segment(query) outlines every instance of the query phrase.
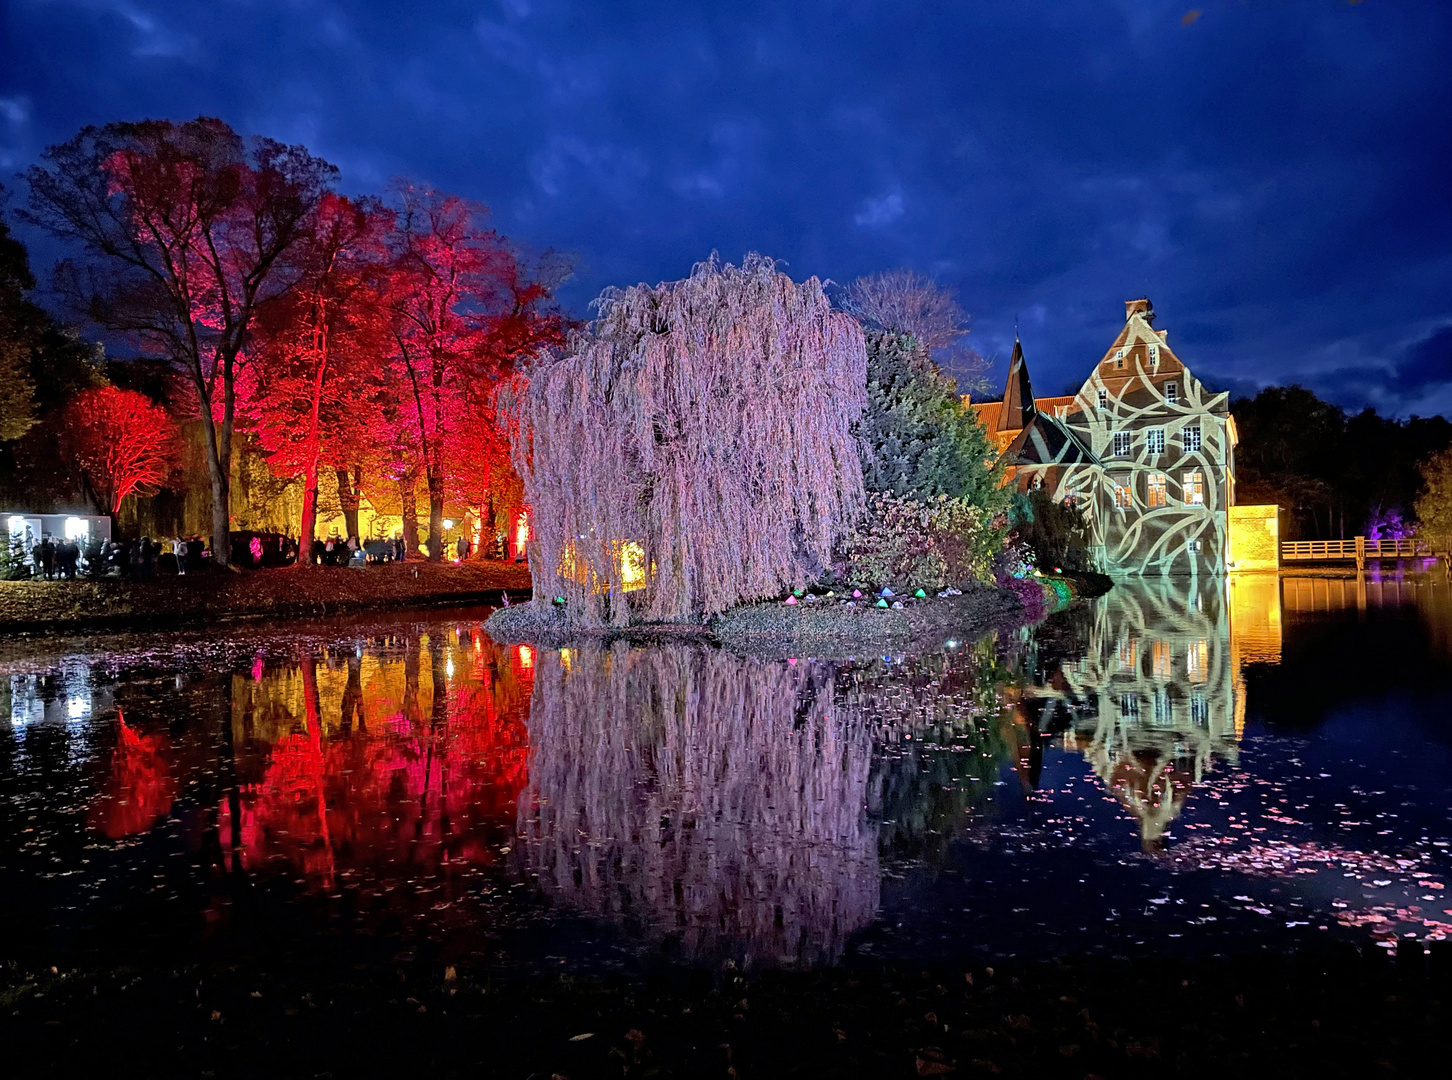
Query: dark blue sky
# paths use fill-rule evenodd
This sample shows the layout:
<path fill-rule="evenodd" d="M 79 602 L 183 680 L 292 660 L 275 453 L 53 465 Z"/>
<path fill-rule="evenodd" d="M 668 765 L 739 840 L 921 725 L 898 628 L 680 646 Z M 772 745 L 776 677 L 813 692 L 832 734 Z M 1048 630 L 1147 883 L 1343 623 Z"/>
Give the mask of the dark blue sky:
<path fill-rule="evenodd" d="M 1123 299 L 1148 293 L 1180 354 L 1210 383 L 1237 390 L 1298 379 L 1349 407 L 1369 402 L 1396 414 L 1452 411 L 1452 4 L 1443 0 L 978 0 L 947 3 L 481 0 L 474 4 L 291 0 L 5 0 L 0 9 L 0 171 L 7 179 L 87 122 L 213 114 L 244 130 L 302 143 L 341 166 L 346 190 L 367 192 L 402 174 L 487 202 L 501 228 L 529 245 L 577 251 L 580 267 L 564 298 L 578 315 L 602 286 L 679 277 L 714 248 L 733 261 L 752 248 L 785 260 L 792 275 L 835 279 L 909 264 L 954 287 L 974 318 L 974 343 L 1003 366 L 1017 317 L 1040 394 L 1078 382 L 1119 330 Z"/>

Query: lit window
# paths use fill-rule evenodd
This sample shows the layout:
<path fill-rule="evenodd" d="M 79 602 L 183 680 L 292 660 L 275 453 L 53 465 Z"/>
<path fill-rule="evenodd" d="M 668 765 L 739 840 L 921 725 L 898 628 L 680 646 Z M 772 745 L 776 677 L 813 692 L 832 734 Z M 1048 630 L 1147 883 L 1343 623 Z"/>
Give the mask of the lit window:
<path fill-rule="evenodd" d="M 1147 429 L 1146 436 L 1146 451 L 1151 454 L 1162 454 L 1165 449 L 1165 434 L 1162 428 Z"/>
<path fill-rule="evenodd" d="M 1132 445 L 1132 435 L 1128 432 L 1115 432 L 1113 435 L 1113 453 L 1117 456 L 1123 456 L 1131 453 Z"/>
<path fill-rule="evenodd" d="M 1064 505 L 1071 507 L 1077 506 L 1079 499 L 1079 492 L 1077 486 L 1067 488 L 1063 501 Z"/>
<path fill-rule="evenodd" d="M 1132 496 L 1131 489 L 1124 483 L 1116 483 L 1114 489 L 1115 508 L 1120 509 L 1126 509 L 1132 507 Z"/>
<path fill-rule="evenodd" d="M 1108 395 L 1107 390 L 1101 389 L 1098 392 L 1098 407 L 1102 409 L 1106 408 L 1108 404 Z"/>
<path fill-rule="evenodd" d="M 1167 489 L 1167 477 L 1165 473 L 1159 472 L 1148 473 L 1148 505 L 1152 508 L 1166 506 L 1168 502 Z"/>
<path fill-rule="evenodd" d="M 1184 427 L 1182 434 L 1182 444 L 1185 452 L 1198 452 L 1201 448 L 1201 429 L 1199 425 Z"/>
<path fill-rule="evenodd" d="M 1182 473 L 1182 484 L 1183 500 L 1186 505 L 1205 505 L 1203 472 L 1196 470 L 1189 470 Z"/>
<path fill-rule="evenodd" d="M 1177 402 L 1178 398 L 1178 383 L 1173 381 L 1165 384 L 1164 388 L 1165 398 L 1168 403 L 1173 404 Z"/>
<path fill-rule="evenodd" d="M 83 540 L 89 537 L 89 523 L 77 517 L 72 516 L 67 518 L 64 523 L 64 535 L 67 540 Z"/>
<path fill-rule="evenodd" d="M 1206 640 L 1191 642 L 1187 655 L 1187 675 L 1192 682 L 1204 682 L 1208 663 L 1208 649 Z"/>

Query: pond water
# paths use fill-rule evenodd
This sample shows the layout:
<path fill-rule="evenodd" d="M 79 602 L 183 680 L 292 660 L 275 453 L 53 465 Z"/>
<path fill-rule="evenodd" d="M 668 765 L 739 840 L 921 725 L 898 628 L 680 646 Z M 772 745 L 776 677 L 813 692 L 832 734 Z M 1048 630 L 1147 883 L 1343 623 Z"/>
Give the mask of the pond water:
<path fill-rule="evenodd" d="M 769 967 L 1101 953 L 1213 953 L 1334 939 L 1443 938 L 1452 928 L 1452 726 L 1452 595 L 1439 575 L 1363 579 L 1255 577 L 1123 586 L 1028 630 L 944 643 L 937 652 L 839 661 L 755 659 L 700 646 L 545 648 L 496 646 L 480 628 L 484 611 L 6 645 L 0 656 L 0 955 L 39 964 L 262 955 L 467 958 L 513 970 L 637 971 L 665 965 Z"/>

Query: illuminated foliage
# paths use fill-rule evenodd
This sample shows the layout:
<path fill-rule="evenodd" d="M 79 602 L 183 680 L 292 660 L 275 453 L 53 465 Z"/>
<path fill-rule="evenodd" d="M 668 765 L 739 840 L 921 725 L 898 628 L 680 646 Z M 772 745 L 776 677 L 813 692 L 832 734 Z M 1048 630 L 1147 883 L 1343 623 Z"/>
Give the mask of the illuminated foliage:
<path fill-rule="evenodd" d="M 303 498 L 300 535 L 311 539 L 316 533 L 319 472 L 325 466 L 348 473 L 377 456 L 384 398 L 382 361 L 387 349 L 387 324 L 381 313 L 387 261 L 386 232 L 392 223 L 387 212 L 329 193 L 322 198 L 314 223 L 297 256 L 305 275 L 296 287 L 261 310 L 253 360 L 243 368 L 239 382 L 240 409 L 268 455 L 269 468 L 278 476 L 303 476 Z M 350 535 L 357 535 L 356 521 L 350 525 Z"/>
<path fill-rule="evenodd" d="M 830 563 L 834 544 L 862 510 L 864 496 L 853 425 L 862 413 L 865 382 L 865 346 L 856 320 L 832 310 L 816 278 L 797 284 L 776 270 L 771 260 L 752 254 L 738 267 L 705 261 L 682 281 L 603 294 L 594 331 L 565 356 L 542 364 L 532 372 L 514 450 L 539 541 L 530 558 L 536 597 L 565 597 L 569 618 L 580 625 L 627 624 L 619 551 L 625 541 L 639 542 L 651 571 L 646 588 L 635 593 L 642 618 L 686 621 L 804 584 Z"/>
<path fill-rule="evenodd" d="M 141 393 L 109 386 L 83 391 L 66 409 L 62 435 L 64 448 L 103 512 L 116 514 L 127 495 L 150 493 L 167 478 L 175 455 L 175 424 L 165 411 Z"/>
<path fill-rule="evenodd" d="M 477 499 L 504 459 L 504 443 L 496 431 L 496 394 L 503 381 L 523 360 L 563 341 L 564 321 L 550 306 L 552 279 L 530 271 L 500 235 L 484 227 L 485 207 L 423 188 L 403 187 L 393 237 L 394 262 L 387 297 L 393 343 L 390 372 L 397 400 L 393 441 L 405 463 L 399 473 L 406 478 L 421 472 L 426 485 L 429 508 L 429 558 L 441 559 L 445 502 L 452 488 Z M 411 488 L 404 492 L 405 508 L 411 497 Z"/>
<path fill-rule="evenodd" d="M 175 364 L 194 394 L 206 446 L 212 501 L 212 552 L 220 565 L 230 559 L 229 485 L 238 372 L 260 306 L 285 294 L 301 278 L 293 259 L 308 236 L 319 201 L 335 180 L 336 169 L 300 148 L 260 138 L 246 141 L 219 119 L 202 118 L 182 124 L 156 120 L 85 128 L 69 142 L 48 148 L 42 164 L 27 171 L 32 222 L 85 249 L 99 275 L 70 265 L 60 278 L 86 316 L 125 338 L 146 354 Z"/>

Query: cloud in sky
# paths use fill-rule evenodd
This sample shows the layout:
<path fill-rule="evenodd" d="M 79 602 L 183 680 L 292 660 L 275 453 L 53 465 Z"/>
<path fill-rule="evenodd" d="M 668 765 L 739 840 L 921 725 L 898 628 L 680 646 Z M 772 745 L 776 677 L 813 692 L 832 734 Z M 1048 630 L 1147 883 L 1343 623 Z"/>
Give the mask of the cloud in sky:
<path fill-rule="evenodd" d="M 681 276 L 714 248 L 733 260 L 752 248 L 784 260 L 792 273 L 845 280 L 905 264 L 940 276 L 974 314 L 978 348 L 1006 357 L 1017 316 L 1037 385 L 1074 383 L 1117 331 L 1125 298 L 1148 293 L 1187 361 L 1237 387 L 1290 380 L 1390 410 L 1426 410 L 1452 394 L 1436 369 L 1447 357 L 1437 333 L 1452 323 L 1452 78 L 1452 5 L 1316 0 L 1208 4 L 1186 25 L 1186 4 L 1164 0 L 916 5 L 865 0 L 581 3 L 565 0 L 392 4 L 379 0 L 11 0 L 0 26 L 0 154 L 12 173 L 88 122 L 217 114 L 241 129 L 301 140 L 344 167 L 344 183 L 362 191 L 402 174 L 490 203 L 498 226 L 529 244 L 578 251 L 580 268 L 565 297 L 579 313 L 602 286 Z"/>

